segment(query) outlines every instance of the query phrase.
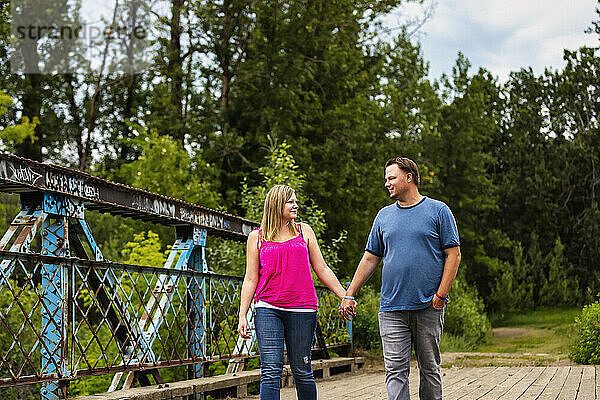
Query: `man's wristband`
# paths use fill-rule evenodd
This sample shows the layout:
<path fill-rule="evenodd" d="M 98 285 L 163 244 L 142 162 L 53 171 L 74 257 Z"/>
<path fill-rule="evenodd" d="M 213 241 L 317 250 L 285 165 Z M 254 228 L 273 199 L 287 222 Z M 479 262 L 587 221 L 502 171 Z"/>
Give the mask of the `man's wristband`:
<path fill-rule="evenodd" d="M 445 297 L 440 296 L 436 291 L 435 296 L 437 297 L 442 300 L 443 300 L 447 302 L 449 300 L 449 296 Z"/>
<path fill-rule="evenodd" d="M 351 296 L 345 296 L 342 298 L 347 299 L 354 300 L 355 298 Z"/>

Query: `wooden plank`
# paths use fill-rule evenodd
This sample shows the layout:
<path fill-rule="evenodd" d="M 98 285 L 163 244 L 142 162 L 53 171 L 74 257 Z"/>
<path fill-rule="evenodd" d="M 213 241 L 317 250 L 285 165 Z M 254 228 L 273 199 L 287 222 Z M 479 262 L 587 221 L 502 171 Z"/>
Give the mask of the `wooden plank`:
<path fill-rule="evenodd" d="M 118 399 L 144 399 L 156 396 L 168 398 L 173 391 L 192 394 L 233 387 L 240 387 L 243 393 L 243 387 L 250 383 L 259 381 L 260 377 L 260 370 L 238 372 L 232 375 L 221 375 L 212 377 L 193 379 L 184 381 L 169 383 L 166 385 L 153 386 L 112 392 L 104 394 L 94 395 L 94 397 L 84 396 L 74 399 L 81 400 L 103 399 L 107 400 Z M 335 357 L 337 358 L 326 360 L 316 360 L 312 361 L 313 370 L 350 365 L 355 363 L 364 364 L 364 358 L 360 357 Z M 290 374 L 289 365 L 285 365 L 283 372 L 283 378 L 286 378 Z"/>
<path fill-rule="evenodd" d="M 169 398 L 175 393 L 184 393 L 189 394 L 215 390 L 242 385 L 258 381 L 260 377 L 260 370 L 253 370 L 251 371 L 242 371 L 232 375 L 222 375 L 211 377 L 194 379 L 153 386 L 124 390 L 90 396 L 82 396 L 75 399 L 78 400 L 96 400 L 100 399 L 107 400 L 125 399 L 130 400 L 140 400 L 157 397 L 160 398 Z"/>
<path fill-rule="evenodd" d="M 448 387 L 454 384 L 458 381 L 464 378 L 464 372 L 465 368 L 461 367 L 452 367 L 450 368 L 442 368 L 442 383 L 443 387 Z"/>
<path fill-rule="evenodd" d="M 523 394 L 518 400 L 533 400 L 537 399 L 547 386 L 559 369 L 556 367 L 546 367 L 542 373 L 538 378 Z"/>
<path fill-rule="evenodd" d="M 411 368 L 409 378 L 409 396 L 412 398 L 418 398 L 419 389 L 420 377 L 420 372 L 418 368 Z"/>
<path fill-rule="evenodd" d="M 453 384 L 449 386 L 447 385 L 443 391 L 443 397 L 449 400 L 458 398 L 464 394 L 463 390 L 470 385 L 479 380 L 490 376 L 490 374 L 496 369 L 492 367 L 485 367 L 481 368 L 464 368 L 464 375 L 463 379 L 457 381 Z"/>
<path fill-rule="evenodd" d="M 558 367 L 557 373 L 554 375 L 548 384 L 544 389 L 538 398 L 538 400 L 555 400 L 560 392 L 562 388 L 569 373 L 570 367 Z"/>
<path fill-rule="evenodd" d="M 541 367 L 513 368 L 506 367 L 460 368 L 443 368 L 444 390 L 444 400 L 458 399 L 463 400 L 485 399 L 496 400 L 501 397 L 520 400 L 547 399 L 555 400 L 559 395 L 566 396 L 574 395 L 579 390 L 576 400 L 600 400 L 598 396 L 600 383 L 597 378 L 600 371 L 600 367 Z M 319 399 L 366 400 L 387 400 L 384 371 L 353 376 L 346 375 L 341 379 L 334 379 L 317 382 Z M 418 399 L 418 369 L 412 367 L 410 376 L 411 398 Z M 281 400 L 296 400 L 295 388 L 284 388 L 282 392 Z M 568 387 L 574 387 L 571 382 L 579 383 L 573 390 Z M 258 399 L 257 395 L 248 399 Z"/>
<path fill-rule="evenodd" d="M 478 379 L 478 375 L 474 377 L 473 372 L 479 370 L 481 375 L 485 375 L 489 368 L 465 368 L 461 367 L 459 368 L 453 369 L 455 373 L 447 377 L 447 379 L 443 376 L 442 380 L 443 390 L 443 398 L 463 387 L 473 381 Z"/>
<path fill-rule="evenodd" d="M 565 382 L 556 400 L 575 400 L 581 381 L 582 374 L 583 370 L 583 366 L 572 366 L 570 370 Z"/>
<path fill-rule="evenodd" d="M 515 384 L 504 394 L 497 399 L 500 400 L 507 400 L 520 398 L 520 397 L 540 376 L 543 372 L 545 368 L 543 367 L 532 367 L 531 371 Z"/>
<path fill-rule="evenodd" d="M 340 379 L 335 378 L 325 381 L 317 381 L 317 392 L 320 399 L 368 400 L 369 399 L 383 400 L 387 399 L 387 394 L 385 386 L 385 374 L 382 372 L 369 373 L 358 375 L 347 375 Z M 295 388 L 283 388 L 280 395 L 281 400 L 296 400 L 296 395 Z M 258 400 L 258 396 L 249 398 Z"/>
<path fill-rule="evenodd" d="M 485 379 L 478 380 L 473 386 L 471 391 L 465 392 L 462 396 L 458 397 L 461 400 L 474 400 L 483 398 L 498 385 L 508 379 L 508 375 L 509 367 L 497 367 L 490 376 L 486 376 Z"/>
<path fill-rule="evenodd" d="M 579 388 L 576 399 L 579 400 L 596 399 L 595 390 L 595 366 L 584 366 L 583 369 L 582 376 Z"/>
<path fill-rule="evenodd" d="M 600 366 L 596 366 L 595 369 L 595 375 L 596 385 L 595 396 L 596 400 L 600 400 Z"/>
<path fill-rule="evenodd" d="M 473 383 L 488 376 L 493 373 L 496 367 L 483 367 L 479 368 L 446 368 L 442 369 L 442 387 L 443 397 L 449 399 L 452 397 L 446 397 L 450 394 L 455 393 L 464 393 L 465 387 L 469 387 L 470 388 Z M 411 398 L 418 398 L 420 380 L 419 369 L 417 368 L 413 371 L 411 368 L 411 374 L 409 378 L 410 394 Z"/>
<path fill-rule="evenodd" d="M 324 391 L 319 392 L 319 398 L 326 399 L 334 399 L 357 400 L 369 399 L 378 400 L 382 400 L 387 399 L 387 391 L 385 383 L 385 378 L 384 374 L 381 374 L 381 379 L 374 382 L 372 381 L 368 383 L 361 388 L 345 395 L 344 394 L 337 396 L 334 392 Z M 354 381 L 348 382 L 351 378 L 346 378 L 344 383 L 341 385 L 348 385 L 350 384 L 354 386 Z"/>
<path fill-rule="evenodd" d="M 385 394 L 385 374 L 381 373 L 369 373 L 350 377 L 345 377 L 345 379 L 336 380 L 323 382 L 318 380 L 317 384 L 319 395 L 325 396 L 325 392 L 327 394 L 326 398 L 338 399 L 339 398 L 362 398 L 376 391 L 381 391 Z"/>
<path fill-rule="evenodd" d="M 486 394 L 485 399 L 496 399 L 500 397 L 506 393 L 516 384 L 521 381 L 524 377 L 528 375 L 532 369 L 532 367 L 520 367 L 518 368 L 510 368 L 507 372 L 507 379 L 502 382 L 494 387 L 491 391 Z"/>

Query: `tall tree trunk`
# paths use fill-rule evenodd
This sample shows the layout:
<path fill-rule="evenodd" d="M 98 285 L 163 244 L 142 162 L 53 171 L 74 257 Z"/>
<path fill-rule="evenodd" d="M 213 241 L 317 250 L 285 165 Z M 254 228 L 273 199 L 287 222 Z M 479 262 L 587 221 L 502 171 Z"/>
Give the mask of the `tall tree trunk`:
<path fill-rule="evenodd" d="M 73 119 L 72 125 L 74 126 L 75 132 L 74 138 L 76 143 L 77 148 L 78 158 L 80 161 L 83 157 L 84 149 L 84 144 L 81 136 L 83 124 L 80 113 L 80 108 L 77 104 L 75 94 L 76 89 L 73 83 L 75 79 L 73 74 L 68 74 L 65 78 L 67 84 L 66 91 L 70 112 Z"/>
<path fill-rule="evenodd" d="M 168 75 L 171 80 L 171 102 L 174 121 L 172 134 L 173 138 L 180 141 L 184 145 L 184 125 L 180 122 L 183 117 L 183 62 L 181 40 L 181 36 L 183 32 L 183 28 L 181 24 L 181 15 L 185 0 L 172 0 L 172 17 L 170 23 L 170 45 L 168 61 Z"/>
<path fill-rule="evenodd" d="M 129 66 L 127 73 L 129 76 L 124 105 L 122 113 L 123 117 L 122 122 L 122 136 L 126 138 L 132 138 L 132 128 L 125 123 L 125 121 L 130 121 L 134 114 L 133 110 L 135 106 L 136 88 L 138 80 L 138 74 L 135 68 L 135 47 L 136 43 L 134 37 L 131 36 L 129 41 L 125 42 L 128 66 Z M 131 22 L 131 26 L 136 27 L 138 26 L 138 14 L 140 7 L 140 2 L 136 1 L 130 3 Z M 131 151 L 131 146 L 124 141 L 120 144 L 119 153 L 119 160 L 123 163 L 127 161 Z"/>
<path fill-rule="evenodd" d="M 24 61 L 25 75 L 25 83 L 22 97 L 23 115 L 33 121 L 34 117 L 40 118 L 41 106 L 41 88 L 42 76 L 39 70 L 39 55 L 37 51 L 37 41 L 24 41 L 22 51 Z M 35 127 L 35 133 L 38 140 L 34 142 L 27 139 L 16 147 L 17 155 L 42 162 L 42 147 L 40 142 L 42 134 L 40 126 Z"/>

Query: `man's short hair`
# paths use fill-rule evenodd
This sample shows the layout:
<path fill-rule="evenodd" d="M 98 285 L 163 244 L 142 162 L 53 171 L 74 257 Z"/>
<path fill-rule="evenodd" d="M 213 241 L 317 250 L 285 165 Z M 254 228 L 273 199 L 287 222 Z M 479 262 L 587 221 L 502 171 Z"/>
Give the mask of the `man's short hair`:
<path fill-rule="evenodd" d="M 418 168 L 416 163 L 412 160 L 408 158 L 404 157 L 397 157 L 389 159 L 386 163 L 385 168 L 391 165 L 396 164 L 402 170 L 406 173 L 410 173 L 416 186 L 419 186 L 420 180 L 420 176 Z"/>

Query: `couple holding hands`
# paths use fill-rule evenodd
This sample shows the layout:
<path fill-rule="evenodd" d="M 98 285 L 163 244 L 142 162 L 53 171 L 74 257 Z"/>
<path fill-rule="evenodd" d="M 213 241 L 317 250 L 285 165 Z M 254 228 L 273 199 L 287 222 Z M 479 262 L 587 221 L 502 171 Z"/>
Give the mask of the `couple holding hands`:
<path fill-rule="evenodd" d="M 260 400 L 279 399 L 285 345 L 299 400 L 317 400 L 316 386 L 311 366 L 311 349 L 317 321 L 317 298 L 311 273 L 311 266 L 317 276 L 341 301 L 338 311 L 343 318 L 349 319 L 357 314 L 357 303 L 353 298 L 383 260 L 379 329 L 382 340 L 388 399 L 409 399 L 408 378 L 411 352 L 414 348 L 420 371 L 419 399 L 442 399 L 439 342 L 443 326 L 445 305 L 460 262 L 460 247 L 458 231 L 454 217 L 446 204 L 420 194 L 418 189 L 420 178 L 416 162 L 404 157 L 389 159 L 385 165 L 385 186 L 394 202 L 379 211 L 373 223 L 363 255 L 349 287 L 345 289 L 323 259 L 314 231 L 306 223 L 297 223 L 298 205 L 294 189 L 284 185 L 275 185 L 267 194 L 260 228 L 250 232 L 247 243 L 246 273 L 242 287 L 238 331 L 243 338 L 251 337 L 246 318 L 251 302 L 255 302 L 254 321 L 259 349 L 261 370 Z"/>

